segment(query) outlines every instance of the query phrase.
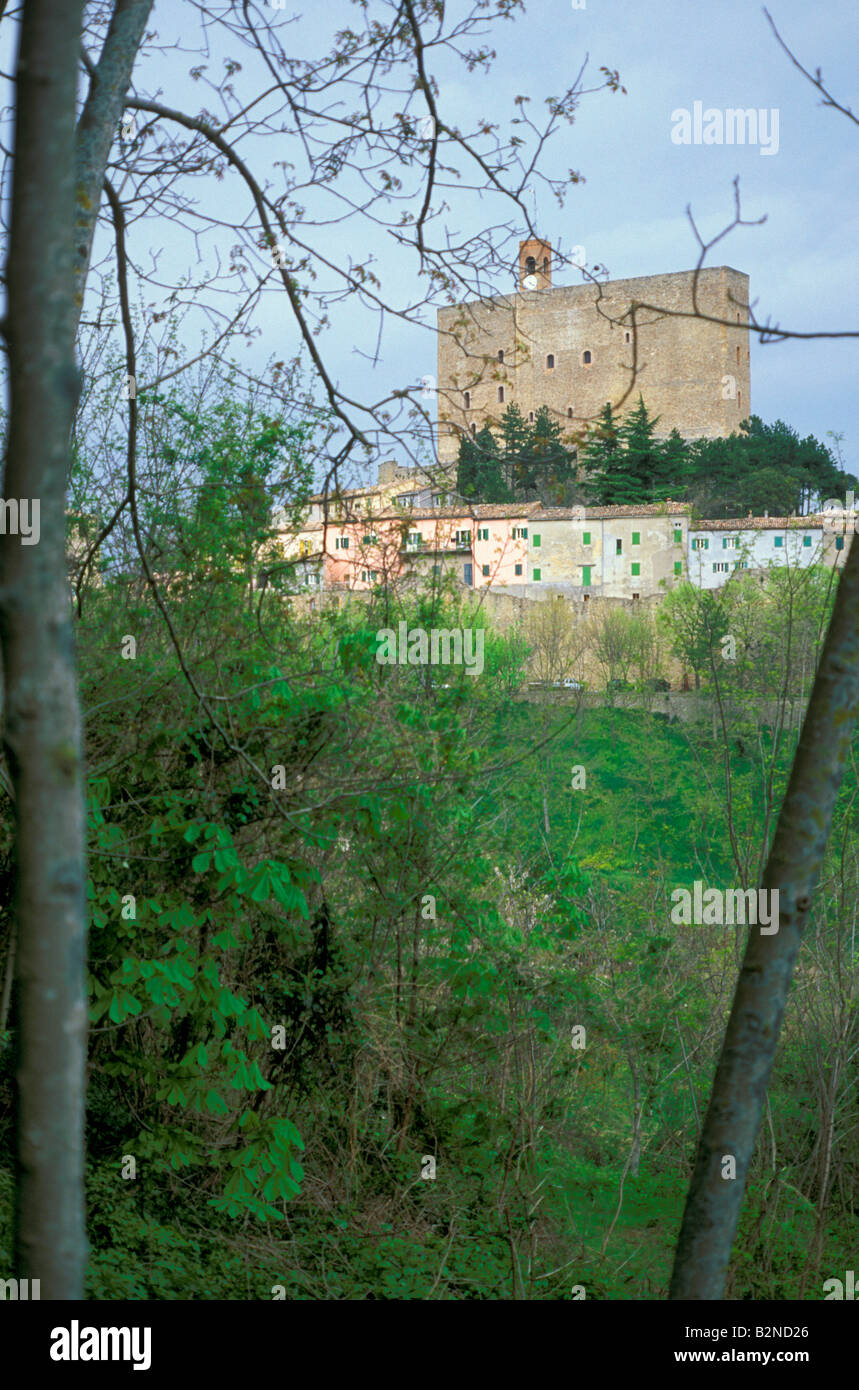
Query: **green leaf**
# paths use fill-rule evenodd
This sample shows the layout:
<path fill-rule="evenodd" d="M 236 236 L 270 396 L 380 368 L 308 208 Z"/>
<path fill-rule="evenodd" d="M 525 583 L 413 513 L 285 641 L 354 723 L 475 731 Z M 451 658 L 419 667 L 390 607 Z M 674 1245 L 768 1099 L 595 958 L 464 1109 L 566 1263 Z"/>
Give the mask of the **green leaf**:
<path fill-rule="evenodd" d="M 268 869 L 264 867 L 253 886 L 250 894 L 251 898 L 254 902 L 264 902 L 268 900 L 271 892 L 271 883 Z"/>
<path fill-rule="evenodd" d="M 225 1115 L 229 1113 L 228 1108 L 222 1097 L 216 1093 L 212 1088 L 207 1093 L 205 1100 L 206 1107 L 210 1113 Z"/>

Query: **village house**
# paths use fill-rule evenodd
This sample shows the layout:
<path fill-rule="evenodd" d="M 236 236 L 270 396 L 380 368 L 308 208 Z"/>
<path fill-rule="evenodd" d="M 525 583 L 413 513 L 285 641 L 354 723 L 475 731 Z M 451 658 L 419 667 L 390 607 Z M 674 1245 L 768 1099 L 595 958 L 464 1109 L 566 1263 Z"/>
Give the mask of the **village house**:
<path fill-rule="evenodd" d="M 851 530 L 837 534 L 831 524 L 824 525 L 823 513 L 801 517 L 749 517 L 720 520 L 701 520 L 689 528 L 687 565 L 689 578 L 699 589 L 719 588 L 737 570 L 765 570 L 775 565 L 801 568 L 822 564 L 842 566 L 850 547 Z"/>
<path fill-rule="evenodd" d="M 690 522 L 688 505 L 670 502 L 645 506 L 553 508 L 531 503 L 394 508 L 338 521 L 310 522 L 283 540 L 283 558 L 292 561 L 291 587 L 300 592 L 317 590 L 368 591 L 381 584 L 414 584 L 451 574 L 465 589 L 489 589 L 535 600 L 558 595 L 585 602 L 594 597 L 633 601 L 658 596 L 685 579 L 704 589 L 717 589 L 737 570 L 765 570 L 772 565 L 842 565 L 850 546 L 851 527 L 837 535 L 821 514 L 802 517 L 758 517 Z"/>
<path fill-rule="evenodd" d="M 451 574 L 464 587 L 476 590 L 491 587 L 515 596 L 539 599 L 555 593 L 586 601 L 592 596 L 634 599 L 655 595 L 684 577 L 689 508 L 673 502 L 642 507 L 545 508 L 538 502 L 496 505 L 482 504 L 424 508 L 391 508 L 368 516 L 327 522 L 309 522 L 284 540 L 284 558 L 296 561 L 292 574 L 298 589 L 369 590 L 381 583 L 412 583 Z"/>
<path fill-rule="evenodd" d="M 401 466 L 394 460 L 386 460 L 379 463 L 376 484 L 362 487 L 334 490 L 313 495 L 308 500 L 304 522 L 308 524 L 367 518 L 393 506 L 406 507 L 437 507 L 455 499 L 447 484 L 447 471 Z"/>
<path fill-rule="evenodd" d="M 531 514 L 527 538 L 529 553 L 521 596 L 562 595 L 587 601 L 594 596 L 636 600 L 657 595 L 684 577 L 689 507 L 669 501 L 663 504 L 607 507 L 539 508 Z"/>

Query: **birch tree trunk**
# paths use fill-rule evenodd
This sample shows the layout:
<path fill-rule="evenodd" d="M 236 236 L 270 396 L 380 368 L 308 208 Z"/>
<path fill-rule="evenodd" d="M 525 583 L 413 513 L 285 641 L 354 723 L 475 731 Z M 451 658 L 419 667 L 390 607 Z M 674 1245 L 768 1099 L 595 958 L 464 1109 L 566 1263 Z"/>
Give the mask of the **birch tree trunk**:
<path fill-rule="evenodd" d="M 3 499 L 29 499 L 33 521 L 39 507 L 38 543 L 25 544 L 21 534 L 0 536 L 0 620 L 5 692 L 4 744 L 15 791 L 17 879 L 17 1063 L 18 1191 L 15 1244 L 17 1277 L 40 1280 L 44 1299 L 82 1298 L 85 1251 L 83 1187 L 83 1156 L 86 1007 L 84 988 L 85 878 L 81 735 L 65 553 L 65 503 L 70 431 L 78 389 L 74 350 L 76 314 L 73 285 L 75 194 L 74 179 L 76 59 L 81 30 L 82 0 L 25 0 L 16 69 L 17 90 L 9 257 L 7 263 L 8 315 L 4 328 L 9 357 L 10 419 Z"/>
<path fill-rule="evenodd" d="M 779 893 L 779 932 L 768 936 L 751 927 L 700 1142 L 676 1251 L 670 1299 L 717 1300 L 723 1298 L 728 1265 L 797 953 L 822 865 L 836 801 L 851 743 L 859 700 L 859 541 L 855 537 L 836 593 L 831 621 L 761 886 Z M 736 1159 L 736 1178 L 722 1177 L 724 1157 Z"/>
<path fill-rule="evenodd" d="M 5 711 L 4 744 L 13 778 L 17 817 L 18 1180 L 15 1247 L 17 1276 L 40 1279 L 43 1298 L 76 1299 L 83 1297 L 85 1253 L 83 1175 L 86 1031 L 85 962 L 85 825 L 80 721 L 65 552 L 65 504 L 71 427 L 79 386 L 74 347 L 106 167 L 153 0 L 116 0 L 97 66 L 87 60 L 89 88 L 76 130 L 76 85 L 84 0 L 24 0 L 16 72 L 16 115 L 8 266 L 9 304 L 4 329 L 10 368 L 10 422 L 3 496 L 39 500 L 39 543 L 24 547 L 17 535 L 0 536 L 0 636 L 4 665 Z"/>

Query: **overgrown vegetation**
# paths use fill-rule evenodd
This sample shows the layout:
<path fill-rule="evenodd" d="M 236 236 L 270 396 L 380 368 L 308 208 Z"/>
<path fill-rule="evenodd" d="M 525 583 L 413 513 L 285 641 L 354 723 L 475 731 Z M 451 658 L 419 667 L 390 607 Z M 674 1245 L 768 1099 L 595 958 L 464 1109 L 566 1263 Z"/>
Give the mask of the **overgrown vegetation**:
<path fill-rule="evenodd" d="M 89 1296 L 95 1298 L 341 1298 L 562 1298 L 581 1285 L 590 1299 L 663 1298 L 696 1141 L 742 947 L 743 929 L 672 926 L 669 895 L 677 885 L 755 883 L 789 771 L 797 735 L 786 704 L 809 689 L 831 598 L 828 571 L 773 571 L 768 589 L 736 579 L 717 597 L 679 590 L 663 608 L 661 639 L 689 657 L 719 712 L 713 724 L 679 726 L 657 711 L 527 704 L 510 698 L 524 683 L 530 640 L 487 631 L 484 672 L 377 664 L 375 632 L 401 619 L 422 628 L 484 625 L 483 614 L 452 592 L 405 595 L 379 590 L 364 603 L 317 609 L 250 583 L 259 557 L 272 543 L 272 509 L 300 498 L 311 437 L 269 413 L 229 406 L 187 417 L 175 409 L 171 449 L 205 485 L 176 491 L 169 526 L 147 512 L 147 543 L 159 549 L 158 605 L 118 534 L 105 549 L 101 582 L 86 582 L 78 631 L 89 772 Z M 843 785 L 826 871 L 799 967 L 731 1274 L 730 1298 L 819 1298 L 822 1271 L 847 1267 L 857 1194 L 855 889 L 857 885 L 856 759 Z M 10 1124 L 3 1125 L 0 1249 L 10 1255 L 12 1146 Z M 13 807 L 3 794 L 3 933 L 10 924 Z M 1 1037 L 0 1105 L 11 1116 L 15 1011 Z M 726 626 L 739 638 L 733 660 L 722 659 Z M 159 436 L 143 470 L 164 458 Z"/>

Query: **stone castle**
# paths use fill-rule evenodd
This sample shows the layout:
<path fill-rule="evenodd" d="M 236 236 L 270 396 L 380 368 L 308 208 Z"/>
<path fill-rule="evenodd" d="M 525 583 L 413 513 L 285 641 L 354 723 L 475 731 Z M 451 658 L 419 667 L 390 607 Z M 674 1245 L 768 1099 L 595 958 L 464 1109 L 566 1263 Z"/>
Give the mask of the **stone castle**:
<path fill-rule="evenodd" d="M 695 303 L 692 271 L 597 284 L 552 288 L 552 249 L 547 241 L 531 240 L 520 243 L 518 292 L 439 311 L 439 469 L 406 469 L 389 460 L 381 463 L 377 485 L 311 498 L 303 525 L 282 535 L 281 548 L 290 592 L 368 592 L 379 587 L 437 582 L 447 573 L 466 589 L 532 600 L 649 600 L 689 579 L 697 588 L 718 589 L 738 570 L 764 571 L 773 565 L 842 565 L 850 546 L 850 528 L 833 526 L 821 515 L 693 521 L 689 505 L 669 501 L 652 505 L 554 508 L 537 501 L 487 505 L 457 497 L 449 485 L 462 434 L 497 424 L 507 405 L 516 402 L 527 420 L 546 404 L 576 440 L 609 400 L 624 413 L 636 406 L 640 392 L 662 438 L 676 428 L 684 438 L 727 436 L 750 414 L 748 276 L 725 266 L 700 272 Z"/>
<path fill-rule="evenodd" d="M 657 435 L 665 437 L 675 428 L 686 438 L 727 436 L 750 414 L 750 376 L 748 323 L 749 277 L 725 265 L 699 271 L 696 304 L 693 299 L 694 271 L 567 286 L 552 286 L 552 246 L 541 238 L 520 242 L 517 291 L 444 308 L 438 312 L 438 457 L 448 466 L 457 459 L 461 434 L 496 426 L 508 404 L 516 403 L 527 421 L 545 404 L 573 439 L 579 439 L 609 401 L 624 414 L 635 406 L 640 392 L 650 413 L 659 417 Z"/>

